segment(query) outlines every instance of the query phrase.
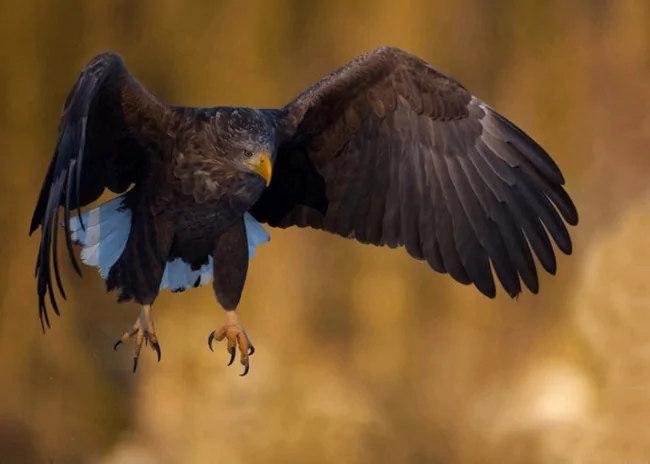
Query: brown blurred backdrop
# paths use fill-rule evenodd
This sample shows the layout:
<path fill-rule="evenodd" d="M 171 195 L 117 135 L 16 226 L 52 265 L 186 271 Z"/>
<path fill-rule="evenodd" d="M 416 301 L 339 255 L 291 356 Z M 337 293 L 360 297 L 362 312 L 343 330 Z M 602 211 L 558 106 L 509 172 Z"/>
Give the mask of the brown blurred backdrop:
<path fill-rule="evenodd" d="M 0 463 L 434 463 L 650 463 L 650 305 L 647 295 L 650 272 L 650 3 L 646 0 L 253 0 L 249 1 L 111 0 L 5 0 L 0 7 L 0 140 L 3 153 L 0 185 Z M 579 227 L 572 230 L 575 255 L 561 258 L 557 277 L 543 276 L 540 295 L 510 301 L 502 292 L 494 302 L 408 258 L 405 252 L 370 248 L 310 230 L 272 231 L 272 242 L 260 248 L 253 262 L 240 312 L 257 349 L 248 378 L 238 378 L 239 366 L 226 369 L 227 353 L 221 344 L 214 354 L 207 349 L 206 336 L 223 321 L 210 287 L 158 298 L 156 323 L 164 355 L 159 365 L 147 349 L 136 376 L 130 373 L 130 346 L 114 354 L 111 343 L 133 322 L 139 308 L 116 303 L 93 268 L 80 280 L 64 265 L 69 299 L 47 336 L 41 335 L 32 273 L 39 237 L 26 237 L 32 208 L 54 144 L 60 106 L 80 70 L 95 53 L 109 48 L 120 52 L 135 75 L 166 102 L 189 105 L 281 106 L 317 79 L 366 50 L 381 45 L 401 46 L 447 71 L 541 142 L 561 165 L 582 217 Z"/>

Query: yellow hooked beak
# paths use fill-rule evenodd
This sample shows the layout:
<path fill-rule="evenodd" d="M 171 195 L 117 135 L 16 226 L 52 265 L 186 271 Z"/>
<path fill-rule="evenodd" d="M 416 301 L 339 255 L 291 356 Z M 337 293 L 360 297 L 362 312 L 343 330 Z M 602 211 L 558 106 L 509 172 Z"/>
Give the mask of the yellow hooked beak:
<path fill-rule="evenodd" d="M 245 161 L 243 164 L 262 177 L 265 181 L 267 186 L 270 184 L 272 176 L 272 168 L 271 161 L 269 157 L 266 153 L 262 153 L 252 157 L 249 161 Z"/>

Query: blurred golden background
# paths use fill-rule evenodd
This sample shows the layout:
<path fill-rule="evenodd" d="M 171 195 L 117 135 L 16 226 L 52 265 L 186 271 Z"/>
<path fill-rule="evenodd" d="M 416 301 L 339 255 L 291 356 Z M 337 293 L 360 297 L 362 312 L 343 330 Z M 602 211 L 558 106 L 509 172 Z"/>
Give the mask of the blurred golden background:
<path fill-rule="evenodd" d="M 4 154 L 0 174 L 0 366 L 0 463 L 9 463 L 436 463 L 650 463 L 650 304 L 647 295 L 650 272 L 650 6 L 647 0 L 320 0 L 182 1 L 176 0 L 22 0 L 0 6 L 0 134 Z M 157 302 L 157 328 L 164 354 L 160 365 L 147 349 L 136 376 L 131 374 L 130 346 L 114 354 L 112 344 L 140 311 L 135 305 L 118 305 L 93 268 L 85 267 L 82 281 L 64 264 L 68 300 L 46 337 L 40 332 L 33 269 L 39 238 L 26 236 L 32 209 L 54 145 L 60 108 L 80 70 L 93 55 L 108 48 L 120 52 L 136 77 L 165 101 L 182 105 L 280 107 L 311 83 L 366 50 L 382 45 L 403 47 L 448 72 L 539 141 L 561 165 L 582 218 L 573 230 L 575 255 L 560 258 L 557 277 L 543 276 L 540 295 L 510 300 L 502 292 L 494 302 L 408 258 L 405 252 L 366 247 L 311 230 L 271 230 L 272 242 L 257 249 L 240 311 L 257 351 L 248 378 L 239 378 L 240 366 L 226 368 L 227 354 L 222 344 L 211 354 L 206 337 L 224 318 L 209 287 L 174 295 L 164 292 Z"/>

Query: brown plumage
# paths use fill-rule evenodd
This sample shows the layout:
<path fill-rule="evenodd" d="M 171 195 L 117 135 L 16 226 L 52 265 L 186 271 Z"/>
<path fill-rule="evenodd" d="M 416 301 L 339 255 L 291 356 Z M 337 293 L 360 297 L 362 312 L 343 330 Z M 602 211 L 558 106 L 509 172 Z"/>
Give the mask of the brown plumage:
<path fill-rule="evenodd" d="M 565 224 L 578 224 L 577 210 L 563 187 L 564 179 L 557 165 L 536 142 L 450 77 L 415 56 L 396 48 L 381 48 L 366 53 L 313 85 L 286 106 L 276 110 L 241 108 L 189 108 L 168 106 L 153 96 L 129 74 L 118 54 L 100 54 L 86 66 L 65 102 L 58 143 L 33 216 L 31 233 L 41 225 L 43 231 L 37 264 L 40 317 L 49 325 L 45 304 L 46 293 L 56 311 L 49 257 L 53 254 L 54 276 L 61 290 L 55 245 L 59 204 L 63 206 L 65 232 L 71 259 L 80 273 L 72 251 L 71 237 L 87 237 L 82 224 L 69 219 L 71 212 L 96 200 L 106 188 L 123 196 L 117 212 L 128 212 L 131 228 L 118 258 L 105 269 L 108 289 L 120 289 L 120 300 L 132 299 L 149 307 L 164 284 L 173 289 L 170 263 L 178 259 L 199 286 L 207 283 L 205 268 L 211 261 L 215 294 L 226 310 L 236 309 L 245 282 L 251 238 L 248 227 L 253 218 L 274 227 L 312 227 L 370 244 L 405 248 L 410 255 L 465 284 L 473 284 L 489 298 L 497 293 L 490 265 L 507 293 L 513 297 L 522 291 L 521 281 L 535 294 L 539 287 L 533 253 L 547 272 L 556 273 L 555 256 L 549 235 L 563 252 L 571 254 L 572 244 Z M 101 234 L 95 249 L 113 250 Z M 77 239 L 83 246 L 91 242 Z"/>

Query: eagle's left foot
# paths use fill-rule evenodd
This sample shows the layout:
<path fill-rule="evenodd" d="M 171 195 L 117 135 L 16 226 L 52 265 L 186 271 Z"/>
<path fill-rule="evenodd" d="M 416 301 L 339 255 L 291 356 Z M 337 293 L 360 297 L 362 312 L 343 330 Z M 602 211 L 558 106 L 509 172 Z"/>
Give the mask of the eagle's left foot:
<path fill-rule="evenodd" d="M 161 349 L 155 331 L 151 305 L 144 305 L 138 318 L 130 331 L 124 333 L 120 339 L 112 346 L 116 351 L 119 345 L 126 342 L 135 336 L 135 340 L 133 358 L 133 372 L 136 372 L 138 361 L 143 343 L 151 343 L 152 350 L 156 351 L 158 363 L 161 358 Z"/>
<path fill-rule="evenodd" d="M 248 372 L 250 367 L 249 358 L 255 351 L 254 347 L 247 335 L 237 315 L 235 310 L 226 311 L 226 324 L 220 328 L 212 332 L 209 336 L 208 340 L 209 348 L 213 351 L 212 345 L 214 340 L 219 341 L 227 338 L 227 349 L 231 356 L 228 365 L 229 366 L 233 363 L 236 355 L 236 348 L 238 345 L 240 352 L 240 362 L 244 367 L 244 371 L 240 376 L 245 376 Z"/>

